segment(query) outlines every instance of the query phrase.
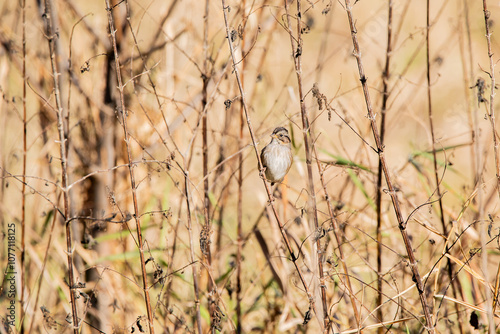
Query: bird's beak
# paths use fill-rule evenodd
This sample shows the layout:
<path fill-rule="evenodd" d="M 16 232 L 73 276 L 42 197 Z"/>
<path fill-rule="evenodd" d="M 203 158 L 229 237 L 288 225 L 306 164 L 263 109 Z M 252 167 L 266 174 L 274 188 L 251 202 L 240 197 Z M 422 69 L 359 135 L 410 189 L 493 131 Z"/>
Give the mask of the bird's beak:
<path fill-rule="evenodd" d="M 275 134 L 271 134 L 272 139 L 273 138 L 278 139 L 278 136 Z"/>

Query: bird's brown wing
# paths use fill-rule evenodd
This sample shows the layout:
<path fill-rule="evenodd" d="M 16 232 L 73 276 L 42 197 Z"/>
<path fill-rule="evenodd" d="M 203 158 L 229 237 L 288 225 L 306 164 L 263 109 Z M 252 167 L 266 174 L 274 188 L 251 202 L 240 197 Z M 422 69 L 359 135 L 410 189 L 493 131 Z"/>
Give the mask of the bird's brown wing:
<path fill-rule="evenodd" d="M 260 158 L 263 166 L 265 168 L 267 167 L 266 158 L 265 160 L 265 155 L 264 153 L 267 146 L 265 147 L 261 150 Z"/>

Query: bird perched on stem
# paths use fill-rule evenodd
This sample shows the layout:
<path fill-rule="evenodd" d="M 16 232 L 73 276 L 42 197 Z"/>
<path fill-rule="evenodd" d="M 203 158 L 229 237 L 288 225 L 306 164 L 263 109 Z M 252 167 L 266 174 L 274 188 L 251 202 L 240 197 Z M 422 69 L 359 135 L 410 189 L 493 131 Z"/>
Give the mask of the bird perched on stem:
<path fill-rule="evenodd" d="M 281 182 L 290 169 L 293 160 L 291 148 L 291 141 L 288 130 L 283 127 L 276 127 L 271 135 L 272 138 L 269 144 L 264 147 L 261 152 L 261 159 L 263 166 L 265 169 L 265 178 L 270 181 L 272 186 L 276 183 Z"/>

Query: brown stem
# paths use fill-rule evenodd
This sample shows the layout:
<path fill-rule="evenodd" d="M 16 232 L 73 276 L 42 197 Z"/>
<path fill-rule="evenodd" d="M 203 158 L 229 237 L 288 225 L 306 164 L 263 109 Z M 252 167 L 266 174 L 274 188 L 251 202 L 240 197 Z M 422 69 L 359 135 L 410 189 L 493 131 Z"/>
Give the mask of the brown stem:
<path fill-rule="evenodd" d="M 54 208 L 52 212 L 53 212 L 53 216 L 51 226 L 49 237 L 45 251 L 43 262 L 39 276 L 38 281 L 36 298 L 35 299 L 35 303 L 33 308 L 34 310 L 38 309 L 38 305 L 41 289 L 43 279 L 46 266 L 49 256 L 48 256 L 50 248 L 52 243 L 52 239 L 54 231 L 54 228 L 56 224 L 59 211 Z M 33 333 L 33 327 L 35 323 L 35 318 L 33 318 L 31 322 L 30 327 L 28 333 Z M 61 193 L 58 194 L 57 204 L 60 200 Z"/>
<path fill-rule="evenodd" d="M 489 19 L 490 17 L 490 13 L 487 6 L 487 1 L 483 0 L 483 8 L 488 54 L 489 61 L 490 91 L 489 110 L 488 114 L 491 126 L 494 147 L 495 167 L 497 182 L 496 186 L 499 198 L 500 196 L 500 162 L 498 154 L 498 150 L 499 142 L 497 136 L 495 121 L 495 115 L 494 102 L 496 85 L 495 80 L 495 64 L 493 60 L 493 55 L 491 39 L 490 23 Z M 485 287 L 486 303 L 486 307 L 488 318 L 488 323 L 489 333 L 495 333 L 495 321 L 494 323 L 492 304 L 493 306 L 491 291 L 488 285 Z M 481 247 L 483 251 L 481 258 L 482 261 L 481 266 L 485 278 L 488 278 L 488 259 L 486 247 L 486 224 L 483 224 L 480 235 L 481 239 Z M 482 219 L 482 216 L 478 218 Z"/>
<path fill-rule="evenodd" d="M 472 47 L 470 27 L 468 2 L 467 0 L 463 0 L 464 23 L 462 29 L 465 27 L 468 52 L 468 62 L 465 58 L 465 41 L 463 41 L 463 32 L 459 33 L 461 48 L 461 52 L 464 81 L 464 94 L 467 98 L 467 112 L 471 129 L 471 142 L 475 144 L 470 146 L 472 159 L 470 159 L 471 164 L 472 176 L 475 186 L 479 178 L 478 163 L 478 141 L 476 137 L 478 132 L 476 127 L 477 121 L 477 107 L 471 107 L 476 104 L 472 102 L 473 98 L 472 97 L 471 88 L 474 84 L 473 56 Z"/>
<path fill-rule="evenodd" d="M 210 80 L 208 52 L 208 31 L 209 1 L 205 1 L 204 26 L 204 37 L 203 41 L 204 61 L 202 80 L 203 82 L 201 107 L 202 105 L 202 138 L 203 174 L 204 178 L 203 182 L 204 198 L 204 228 L 206 237 L 209 239 L 212 231 L 212 226 L 210 218 L 210 214 L 211 208 L 209 194 L 209 178 L 207 177 L 208 171 L 208 130 L 207 126 L 208 112 L 207 108 L 208 100 L 208 85 Z M 209 309 L 212 322 L 214 321 L 215 301 L 213 292 L 214 287 L 211 279 L 207 279 L 207 283 L 208 309 Z M 202 247 L 202 252 L 204 256 L 206 263 L 205 267 L 209 276 L 211 275 L 210 271 L 212 267 L 211 244 L 209 240 Z M 211 331 L 215 334 L 216 328 L 215 326 L 211 326 Z"/>
<path fill-rule="evenodd" d="M 426 322 L 426 330 L 430 333 L 434 333 L 435 331 L 428 305 L 424 288 L 410 239 L 406 231 L 407 223 L 403 217 L 396 191 L 393 185 L 392 181 L 386 161 L 383 146 L 379 135 L 378 128 L 371 101 L 367 82 L 362 61 L 356 30 L 352 13 L 351 0 L 345 0 L 345 8 L 348 18 L 354 50 L 353 54 L 356 59 L 366 105 L 367 109 L 368 117 L 371 123 L 371 127 L 376 145 L 377 151 L 387 184 L 388 190 L 395 212 L 399 227 L 408 256 L 409 264 L 419 295 Z"/>
<path fill-rule="evenodd" d="M 383 312 L 382 308 L 383 292 L 382 265 L 382 260 L 383 256 L 382 251 L 382 195 L 383 191 L 382 187 L 383 177 L 383 170 L 380 158 L 378 163 L 377 186 L 376 204 L 377 216 L 377 226 L 376 230 L 377 246 L 377 288 L 378 292 L 377 299 L 377 304 L 378 308 L 377 315 L 379 321 L 383 322 Z M 387 41 L 385 67 L 382 76 L 383 85 L 381 113 L 380 136 L 381 145 L 384 145 L 386 122 L 386 117 L 388 101 L 390 93 L 388 85 L 390 74 L 390 63 L 392 52 L 392 24 L 393 2 L 390 0 L 388 4 Z M 380 327 L 378 330 L 378 334 L 383 334 L 384 328 Z"/>
<path fill-rule="evenodd" d="M 489 65 L 490 73 L 489 71 L 490 81 L 490 89 L 489 110 L 488 114 L 491 125 L 494 147 L 495 164 L 496 170 L 497 186 L 497 190 L 500 198 L 500 159 L 498 155 L 498 147 L 499 145 L 495 122 L 495 106 L 494 102 L 496 85 L 495 76 L 495 64 L 493 59 L 493 55 L 491 39 L 490 22 L 490 13 L 488 9 L 486 0 L 483 0 L 483 9 L 485 24 L 486 35 L 488 51 Z"/>
<path fill-rule="evenodd" d="M 72 313 L 73 333 L 78 334 L 79 322 L 76 303 L 76 292 L 73 268 L 73 251 L 70 218 L 70 201 L 68 185 L 67 156 L 67 147 L 68 140 L 66 136 L 65 121 L 66 116 L 61 101 L 59 79 L 59 72 L 58 68 L 55 41 L 57 37 L 57 33 L 52 21 L 51 0 L 45 0 L 45 10 L 44 14 L 45 28 L 45 33 L 49 44 L 49 48 L 56 105 L 57 113 L 57 124 L 59 139 L 62 175 L 61 178 L 63 193 L 64 215 L 66 234 L 67 257 L 70 294 Z"/>
<path fill-rule="evenodd" d="M 342 282 L 346 288 L 353 310 L 357 327 L 360 328 L 360 318 L 357 306 L 358 302 L 353 292 L 351 281 L 351 277 L 346 263 L 343 249 L 343 245 L 345 242 L 343 232 L 339 227 L 339 224 L 335 215 L 335 211 L 332 205 L 331 199 L 328 191 L 324 177 L 324 173 L 326 169 L 322 167 L 321 161 L 319 160 L 317 150 L 315 145 L 312 146 L 314 157 L 317 163 L 317 167 L 319 172 L 320 181 L 325 195 L 325 202 L 326 202 L 331 223 L 328 231 L 332 230 L 336 241 L 339 254 L 338 258 L 342 264 L 342 268 L 344 272 L 345 282 Z M 335 110 L 329 106 L 329 103 L 327 97 L 319 91 L 318 87 L 314 84 L 312 91 L 314 96 L 317 100 L 321 110 L 323 104 L 329 112 L 335 112 Z M 312 128 L 311 130 L 311 138 L 315 138 Z M 332 328 L 332 322 L 328 325 Z"/>
<path fill-rule="evenodd" d="M 129 29 L 131 35 L 134 41 L 134 44 L 141 59 L 144 70 L 147 76 L 157 104 L 162 116 L 167 129 L 167 133 L 171 140 L 171 137 L 169 126 L 165 118 L 165 115 L 163 109 L 163 104 L 160 99 L 156 86 L 151 75 L 151 69 L 148 67 L 147 62 L 148 57 L 142 51 L 137 40 L 137 38 L 132 26 L 130 13 L 130 9 L 128 1 L 126 1 L 126 19 Z M 173 154 L 172 150 L 168 147 L 167 142 L 160 131 L 158 131 L 149 115 L 145 112 L 146 117 L 147 117 L 156 133 L 159 137 L 162 143 L 169 153 L 169 154 Z M 175 142 L 172 139 L 172 142 L 176 150 L 179 151 Z"/>
<path fill-rule="evenodd" d="M 242 333 L 241 301 L 242 295 L 241 297 L 242 283 L 241 276 L 242 258 L 243 236 L 242 226 L 243 212 L 243 194 L 242 190 L 243 182 L 243 153 L 241 152 L 238 157 L 238 189 L 237 212 L 237 233 L 238 237 L 237 244 L 238 247 L 237 252 L 237 257 L 236 298 L 237 306 L 236 304 L 237 326 L 236 331 L 238 334 Z M 240 110 L 239 148 L 241 151 L 243 140 L 244 121 L 243 110 L 243 106 Z"/>
<path fill-rule="evenodd" d="M 469 16 L 468 0 L 463 0 L 463 22 L 460 26 L 459 38 L 464 82 L 464 96 L 466 97 L 467 113 L 470 130 L 470 137 L 472 145 L 470 145 L 470 157 L 472 181 L 472 188 L 476 188 L 481 177 L 481 171 L 479 167 L 481 164 L 481 156 L 480 141 L 478 137 L 479 132 L 478 127 L 478 108 L 474 99 L 474 95 L 471 87 L 474 86 L 474 65 L 472 47 L 472 43 Z M 476 204 L 477 210 L 473 215 L 471 220 L 477 220 L 479 216 L 483 216 L 484 212 L 483 201 L 483 192 L 479 191 L 476 196 Z M 462 286 L 455 280 L 458 292 L 463 300 L 464 296 L 464 292 Z M 463 332 L 462 324 L 465 320 L 458 316 L 461 333 Z M 464 28 L 466 38 L 464 39 Z M 455 304 L 457 308 L 460 306 Z M 465 56 L 468 52 L 468 57 Z"/>
<path fill-rule="evenodd" d="M 426 57 L 427 71 L 426 75 L 427 83 L 427 95 L 428 109 L 429 121 L 431 136 L 431 140 L 433 159 L 434 174 L 435 178 L 436 186 L 436 192 L 438 199 L 440 213 L 440 217 L 444 235 L 448 234 L 446 225 L 445 220 L 442 199 L 440 187 L 440 182 L 438 173 L 437 158 L 436 150 L 435 145 L 435 137 L 433 117 L 432 109 L 431 86 L 430 73 L 431 75 L 430 50 L 430 37 L 429 39 L 431 26 L 430 21 L 430 0 L 426 0 L 427 5 L 426 9 Z"/>
<path fill-rule="evenodd" d="M 197 266 L 195 260 L 194 245 L 194 241 L 192 229 L 191 208 L 190 200 L 189 181 L 189 172 L 186 170 L 184 174 L 184 184 L 186 201 L 187 211 L 187 225 L 189 236 L 190 254 L 192 266 L 192 270 L 193 284 L 195 296 L 195 303 L 196 319 L 198 334 L 202 334 L 201 320 L 200 305 L 198 277 Z"/>
<path fill-rule="evenodd" d="M 443 207 L 443 203 L 438 172 L 437 157 L 435 145 L 435 137 L 432 107 L 431 82 L 430 76 L 431 72 L 430 51 L 430 30 L 431 26 L 430 17 L 430 1 L 426 0 L 426 61 L 427 71 L 426 75 L 427 83 L 427 97 L 428 107 L 429 123 L 431 135 L 434 173 L 436 188 L 436 193 L 438 197 L 439 213 L 444 236 L 448 237 L 448 229 L 446 225 Z M 453 294 L 456 299 L 457 296 L 457 291 L 455 282 L 453 279 L 453 264 L 451 260 L 447 258 L 446 270 L 452 289 Z M 445 241 L 445 252 L 449 253 L 449 247 L 447 241 Z M 454 304 L 457 314 L 459 314 L 459 309 L 458 304 Z M 461 333 L 462 329 L 461 321 L 459 321 L 459 327 Z"/>
<path fill-rule="evenodd" d="M 498 301 L 500 293 L 500 262 L 497 267 L 497 271 L 495 279 L 494 293 L 493 300 L 492 313 L 495 314 L 498 303 Z"/>
<path fill-rule="evenodd" d="M 288 1 L 284 0 L 288 32 L 290 39 L 298 85 L 298 92 L 299 94 L 303 136 L 305 145 L 306 162 L 308 178 L 308 217 L 313 220 L 314 231 L 318 232 L 319 227 L 318 222 L 316 196 L 314 185 L 312 166 L 312 154 L 311 127 L 310 127 L 303 89 L 302 74 L 302 54 L 303 50 L 302 27 L 301 17 L 302 19 L 301 1 L 297 0 L 297 43 L 291 30 L 291 22 L 288 5 Z M 330 321 L 328 313 L 328 307 L 326 297 L 326 287 L 323 266 L 323 251 L 320 238 L 316 238 L 317 257 L 323 313 L 323 330 L 328 331 Z"/>
<path fill-rule="evenodd" d="M 239 135 L 238 148 L 241 152 L 238 156 L 238 174 L 237 178 L 238 186 L 237 213 L 237 247 L 237 262 L 236 285 L 236 310 L 237 322 L 236 333 L 241 334 L 242 332 L 241 289 L 242 253 L 243 239 L 242 230 L 243 208 L 243 193 L 242 189 L 243 183 L 243 154 L 242 149 L 243 145 L 244 117 L 244 109 L 243 104 L 240 105 L 239 130 Z M 245 61 L 243 59 L 241 63 L 242 71 L 241 76 L 242 86 L 244 90 Z M 246 1 L 242 0 L 242 5 L 244 22 L 241 26 L 245 27 L 247 21 L 245 15 Z M 242 54 L 246 51 L 245 44 L 246 40 L 244 32 L 241 38 L 241 46 Z"/>
<path fill-rule="evenodd" d="M 167 263 L 173 263 L 178 250 L 177 243 L 178 243 L 179 227 L 182 224 L 175 224 L 174 233 L 173 243 L 171 249 L 171 253 L 169 254 L 169 258 Z M 170 309 L 170 300 L 173 294 L 171 293 L 174 280 L 169 280 L 165 289 L 165 305 L 166 309 Z M 181 217 L 182 208 L 182 204 L 184 200 L 185 196 L 185 189 L 179 197 L 179 203 L 177 206 L 178 209 L 177 214 L 177 218 Z M 168 266 L 167 271 L 167 275 L 171 275 L 174 271 L 172 266 Z M 168 315 L 166 313 L 165 317 L 166 319 Z"/>
<path fill-rule="evenodd" d="M 135 177 L 133 169 L 133 163 L 130 143 L 130 139 L 127 122 L 127 113 L 124 94 L 124 86 L 122 82 L 118 49 L 116 39 L 116 30 L 112 13 L 112 9 L 110 5 L 109 0 L 105 0 L 111 40 L 113 47 L 115 63 L 115 69 L 117 77 L 118 88 L 120 97 L 119 100 L 118 113 L 121 117 L 122 125 L 124 133 L 124 138 L 126 146 L 127 158 L 134 209 L 134 219 L 136 224 L 137 236 L 137 245 L 139 249 L 141 266 L 142 286 L 147 314 L 150 333 L 154 334 L 154 318 L 151 305 L 147 280 L 146 264 L 145 264 L 143 240 L 137 198 Z"/>
<path fill-rule="evenodd" d="M 23 153 L 22 166 L 23 170 L 22 175 L 22 213 L 21 220 L 21 249 L 20 264 L 21 272 L 20 315 L 20 321 L 21 325 L 20 332 L 22 334 L 25 332 L 24 320 L 25 314 L 24 306 L 25 278 L 25 246 L 26 204 L 26 171 L 27 149 L 27 116 L 26 95 L 27 89 L 26 66 L 26 4 L 25 0 L 21 0 L 22 16 L 22 42 L 23 46 L 22 57 L 23 92 Z"/>
<path fill-rule="evenodd" d="M 258 162 L 258 167 L 260 175 L 264 175 L 264 168 L 257 147 L 256 137 L 254 133 L 253 127 L 251 122 L 250 115 L 245 96 L 237 63 L 234 51 L 233 43 L 231 39 L 231 33 L 228 22 L 227 16 L 228 8 L 225 3 L 225 0 L 221 0 L 223 9 L 224 19 L 227 39 L 232 61 L 234 73 L 236 78 L 241 100 L 243 107 L 247 125 L 256 157 Z M 297 262 L 299 258 L 295 254 L 290 243 L 285 229 L 274 204 L 274 200 L 269 183 L 262 176 L 262 180 L 268 197 L 270 207 L 278 225 L 285 245 L 289 253 L 303 287 L 308 297 L 311 312 L 316 313 L 315 303 L 312 295 L 311 294 L 304 276 Z"/>
<path fill-rule="evenodd" d="M 332 206 L 331 201 L 326 185 L 324 178 L 324 168 L 322 168 L 317 152 L 315 145 L 313 145 L 314 155 L 317 162 L 319 173 L 320 179 L 323 189 L 325 196 L 325 201 L 327 204 L 328 211 L 331 221 L 333 228 L 334 236 L 336 241 L 339 254 L 339 259 L 342 264 L 342 268 L 344 272 L 345 282 L 350 300 L 353 310 L 357 327 L 360 328 L 360 319 L 359 312 L 357 308 L 357 302 L 353 292 L 349 271 L 346 263 L 343 248 L 343 242 L 341 237 L 342 233 L 337 220 L 335 216 L 334 208 Z M 328 327 L 332 327 L 331 321 Z"/>

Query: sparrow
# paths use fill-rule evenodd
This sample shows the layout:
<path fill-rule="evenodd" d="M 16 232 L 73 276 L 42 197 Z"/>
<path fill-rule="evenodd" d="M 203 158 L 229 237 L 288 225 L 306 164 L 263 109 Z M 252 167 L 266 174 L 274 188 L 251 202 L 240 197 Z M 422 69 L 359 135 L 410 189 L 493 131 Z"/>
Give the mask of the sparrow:
<path fill-rule="evenodd" d="M 282 181 L 292 165 L 293 159 L 291 148 L 291 142 L 288 130 L 283 127 L 276 127 L 271 135 L 272 138 L 269 144 L 264 147 L 261 152 L 261 159 L 263 166 L 265 169 L 265 178 L 271 182 L 271 186 Z"/>

